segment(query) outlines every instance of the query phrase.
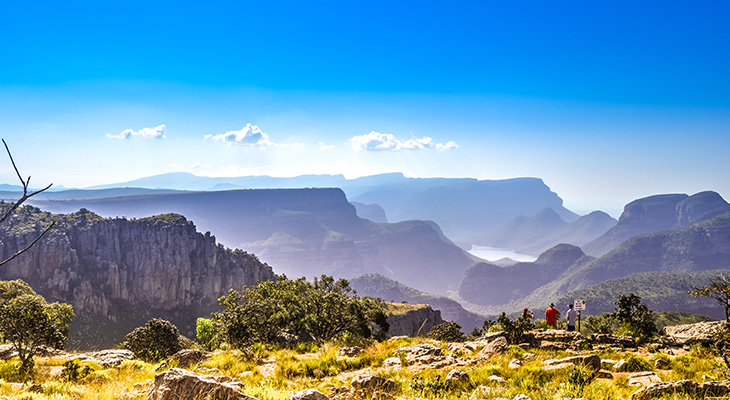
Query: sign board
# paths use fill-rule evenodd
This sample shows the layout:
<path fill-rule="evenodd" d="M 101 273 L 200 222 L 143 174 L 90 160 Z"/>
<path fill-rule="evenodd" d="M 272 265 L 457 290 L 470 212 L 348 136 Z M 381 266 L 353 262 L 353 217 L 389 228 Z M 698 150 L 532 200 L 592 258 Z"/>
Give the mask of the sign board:
<path fill-rule="evenodd" d="M 576 299 L 573 304 L 574 304 L 574 309 L 578 311 L 586 310 L 586 300 L 582 299 L 578 300 L 579 299 Z"/>

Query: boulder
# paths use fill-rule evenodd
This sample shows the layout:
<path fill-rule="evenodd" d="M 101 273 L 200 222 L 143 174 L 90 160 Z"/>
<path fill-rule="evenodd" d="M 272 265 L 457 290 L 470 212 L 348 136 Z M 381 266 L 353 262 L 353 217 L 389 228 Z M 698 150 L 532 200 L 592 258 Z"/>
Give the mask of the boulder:
<path fill-rule="evenodd" d="M 362 347 L 356 346 L 352 346 L 354 347 L 345 347 L 341 348 L 338 352 L 338 356 L 349 357 L 355 357 L 360 354 L 364 351 Z"/>
<path fill-rule="evenodd" d="M 467 384 L 470 382 L 470 378 L 468 374 L 460 369 L 455 369 L 450 371 L 447 375 L 445 379 L 448 382 L 452 382 L 462 384 Z"/>
<path fill-rule="evenodd" d="M 83 353 L 71 357 L 70 359 L 80 361 L 86 361 L 95 362 L 105 368 L 118 366 L 125 360 L 131 360 L 135 358 L 133 351 L 122 349 L 117 350 L 104 350 L 95 352 Z"/>
<path fill-rule="evenodd" d="M 665 359 L 659 358 L 660 359 L 656 359 L 654 363 L 654 367 L 660 369 L 669 369 L 670 367 L 670 361 L 669 361 Z"/>
<path fill-rule="evenodd" d="M 674 346 L 678 347 L 687 346 L 697 343 L 707 344 L 711 342 L 711 337 L 714 331 L 723 327 L 725 323 L 724 321 L 710 321 L 691 324 L 668 326 L 662 329 L 661 336 L 662 343 L 668 346 Z"/>
<path fill-rule="evenodd" d="M 399 388 L 398 384 L 392 380 L 372 375 L 361 375 L 353 378 L 350 385 L 357 390 L 361 390 L 367 393 L 372 393 L 376 391 L 381 391 L 389 393 L 396 392 Z"/>
<path fill-rule="evenodd" d="M 244 394 L 240 391 L 244 385 L 240 382 L 228 377 L 218 376 L 202 375 L 182 369 L 176 368 L 155 375 L 155 380 L 149 392 L 147 400 L 171 400 L 203 398 L 214 400 L 256 400 L 255 398 Z"/>
<path fill-rule="evenodd" d="M 556 369 L 564 368 L 568 367 L 572 365 L 586 365 L 591 367 L 595 371 L 599 371 L 601 368 L 601 360 L 599 356 L 595 355 L 590 355 L 588 356 L 579 356 L 569 357 L 561 359 L 555 360 L 548 360 L 544 361 L 545 369 L 549 370 Z"/>
<path fill-rule="evenodd" d="M 535 341 L 541 341 L 562 342 L 567 343 L 574 342 L 578 340 L 582 339 L 582 335 L 578 332 L 570 332 L 562 330 L 552 329 L 547 329 L 549 330 L 536 331 L 533 333 Z"/>
<path fill-rule="evenodd" d="M 625 335 L 601 334 L 592 334 L 591 337 L 591 343 L 598 345 L 606 345 L 615 347 L 628 348 L 636 348 L 636 343 L 633 337 Z"/>
<path fill-rule="evenodd" d="M 444 358 L 443 352 L 440 348 L 432 344 L 427 343 L 424 343 L 413 346 L 400 348 L 394 351 L 394 355 L 405 354 L 407 363 L 410 365 L 415 364 L 431 364 Z"/>
<path fill-rule="evenodd" d="M 504 336 L 500 336 L 493 340 L 486 346 L 477 354 L 477 358 L 482 359 L 488 358 L 495 354 L 499 354 L 503 353 L 507 351 L 509 347 L 506 339 Z"/>
<path fill-rule="evenodd" d="M 653 372 L 649 371 L 638 372 L 632 373 L 627 376 L 629 385 L 636 386 L 645 386 L 654 383 L 658 383 L 662 381 L 657 374 Z"/>
<path fill-rule="evenodd" d="M 320 392 L 314 389 L 306 389 L 306 390 L 295 392 L 290 395 L 289 400 L 331 400 L 327 396 Z"/>
<path fill-rule="evenodd" d="M 209 358 L 209 353 L 196 349 L 183 349 L 174 354 L 169 358 L 178 362 L 178 367 L 183 368 L 187 368 L 192 365 L 197 364 Z"/>
<path fill-rule="evenodd" d="M 513 358 L 510 362 L 508 366 L 508 368 L 513 369 L 519 369 L 522 365 L 522 361 L 516 358 Z"/>
<path fill-rule="evenodd" d="M 671 395 L 677 393 L 682 393 L 700 398 L 711 397 L 722 397 L 730 394 L 730 381 L 716 381 L 699 383 L 688 380 L 656 383 L 650 384 L 639 389 L 630 396 L 628 400 L 649 400 L 658 398 L 667 395 Z"/>

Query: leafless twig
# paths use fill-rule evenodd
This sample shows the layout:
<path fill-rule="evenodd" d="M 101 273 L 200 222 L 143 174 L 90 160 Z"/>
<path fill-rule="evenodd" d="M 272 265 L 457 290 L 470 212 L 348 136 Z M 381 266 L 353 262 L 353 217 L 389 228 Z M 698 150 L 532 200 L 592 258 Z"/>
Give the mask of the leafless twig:
<path fill-rule="evenodd" d="M 16 173 L 23 186 L 23 194 L 0 218 L 0 225 L 21 205 L 28 199 L 40 193 L 45 191 L 51 187 L 52 183 L 42 189 L 29 193 L 28 192 L 29 183 L 31 178 L 30 175 L 25 181 L 22 177 L 14 161 L 11 153 L 4 139 L 1 139 L 4 145 L 11 162 Z M 0 266 L 1 266 L 14 259 L 32 247 L 37 242 L 56 224 L 54 220 L 39 236 L 34 239 L 32 243 L 9 258 L 3 261 L 0 261 Z"/>

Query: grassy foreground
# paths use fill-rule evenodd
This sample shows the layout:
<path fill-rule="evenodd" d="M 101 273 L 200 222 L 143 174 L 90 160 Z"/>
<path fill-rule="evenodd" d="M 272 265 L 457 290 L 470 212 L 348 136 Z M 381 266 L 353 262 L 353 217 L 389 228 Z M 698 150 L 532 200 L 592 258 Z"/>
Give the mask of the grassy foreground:
<path fill-rule="evenodd" d="M 401 386 L 395 397 L 401 399 L 470 399 L 513 398 L 519 394 L 528 395 L 532 400 L 555 399 L 566 397 L 584 397 L 590 399 L 627 399 L 638 387 L 629 385 L 627 372 L 614 372 L 614 379 L 596 379 L 587 368 L 544 370 L 542 361 L 576 355 L 560 351 L 524 350 L 513 345 L 506 353 L 461 369 L 469 374 L 470 383 L 458 385 L 444 385 L 445 377 L 452 368 L 438 369 L 420 369 L 416 366 L 385 368 L 382 361 L 393 356 L 396 349 L 421 343 L 431 343 L 443 348 L 444 354 L 468 358 L 476 354 L 451 353 L 446 343 L 419 338 L 401 338 L 364 346 L 364 352 L 355 357 L 338 356 L 339 345 L 332 343 L 321 346 L 301 345 L 297 350 L 271 350 L 258 345 L 246 352 L 232 350 L 215 352 L 208 360 L 188 368 L 201 373 L 235 377 L 244 383 L 244 393 L 262 400 L 287 400 L 292 392 L 312 388 L 330 396 L 334 387 L 348 386 L 357 370 L 370 369 L 370 373 L 394 380 Z M 64 380 L 61 372 L 65 358 L 37 358 L 35 383 L 42 385 L 42 392 L 33 392 L 13 382 L 16 360 L 0 361 L 0 396 L 16 399 L 93 400 L 108 399 L 143 399 L 155 374 L 176 365 L 151 364 L 136 360 L 126 361 L 114 368 L 103 368 L 94 363 L 80 363 L 92 369 L 89 374 L 80 379 Z M 704 348 L 696 346 L 684 355 L 672 356 L 660 353 L 626 352 L 610 349 L 602 351 L 588 351 L 584 354 L 596 354 L 605 359 L 629 361 L 635 370 L 652 370 L 664 381 L 688 379 L 698 382 L 727 379 L 728 370 Z M 661 369 L 652 367 L 657 359 L 664 359 L 669 363 Z M 509 368 L 509 362 L 516 358 L 523 362 L 518 369 Z M 694 399 L 686 395 L 673 395 L 665 399 Z"/>

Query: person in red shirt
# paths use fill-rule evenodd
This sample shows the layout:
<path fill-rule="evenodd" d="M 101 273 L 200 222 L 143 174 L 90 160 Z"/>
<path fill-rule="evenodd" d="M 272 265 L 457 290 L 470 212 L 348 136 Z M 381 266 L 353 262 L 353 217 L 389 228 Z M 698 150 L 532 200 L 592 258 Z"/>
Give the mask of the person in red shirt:
<path fill-rule="evenodd" d="M 550 303 L 549 307 L 546 311 L 545 314 L 546 320 L 548 325 L 554 329 L 556 328 L 557 321 L 560 317 L 560 313 L 561 314 L 558 310 L 554 308 L 554 304 Z"/>

